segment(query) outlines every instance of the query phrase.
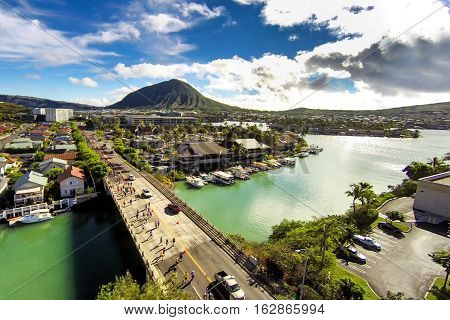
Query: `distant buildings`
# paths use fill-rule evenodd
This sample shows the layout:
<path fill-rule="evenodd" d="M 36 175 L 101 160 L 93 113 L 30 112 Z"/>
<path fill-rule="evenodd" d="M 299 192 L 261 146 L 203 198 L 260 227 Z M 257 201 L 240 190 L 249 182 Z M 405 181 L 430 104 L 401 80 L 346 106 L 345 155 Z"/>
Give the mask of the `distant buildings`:
<path fill-rule="evenodd" d="M 245 157 L 246 159 L 250 161 L 261 160 L 264 155 L 267 154 L 270 149 L 270 147 L 266 145 L 261 143 L 254 139 L 235 139 L 233 143 L 237 144 L 243 148 L 244 152 L 242 153 Z"/>
<path fill-rule="evenodd" d="M 60 187 L 60 191 L 61 197 L 71 197 L 85 193 L 84 192 L 84 182 L 85 178 L 84 171 L 77 167 L 69 166 L 62 174 L 58 176 L 57 181 Z"/>
<path fill-rule="evenodd" d="M 50 122 L 62 122 L 67 121 L 73 118 L 73 109 L 60 109 L 46 108 L 45 111 L 45 121 Z"/>
<path fill-rule="evenodd" d="M 31 171 L 26 174 L 20 177 L 14 185 L 13 188 L 15 192 L 14 197 L 14 203 L 16 207 L 40 203 L 44 202 L 44 189 L 47 184 L 48 180 L 45 176 L 39 173 Z"/>
<path fill-rule="evenodd" d="M 417 219 L 436 224 L 445 221 L 450 221 L 450 171 L 444 173 L 438 174 L 420 179 L 419 180 L 413 207 Z"/>

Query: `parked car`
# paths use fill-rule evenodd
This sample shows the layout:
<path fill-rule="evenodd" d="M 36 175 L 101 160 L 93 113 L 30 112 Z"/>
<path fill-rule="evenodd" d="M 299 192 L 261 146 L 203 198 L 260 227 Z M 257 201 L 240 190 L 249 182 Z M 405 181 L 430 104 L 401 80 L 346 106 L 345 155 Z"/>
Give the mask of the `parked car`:
<path fill-rule="evenodd" d="M 389 233 L 397 237 L 404 237 L 404 235 L 402 231 L 391 223 L 383 222 L 379 222 L 378 225 L 378 227 L 387 233 Z"/>
<path fill-rule="evenodd" d="M 359 263 L 363 264 L 367 262 L 367 257 L 356 250 L 356 248 L 349 246 L 343 248 L 343 253 L 345 257 L 349 260 Z"/>
<path fill-rule="evenodd" d="M 129 174 L 128 179 L 130 181 L 135 181 L 136 179 L 134 175 L 133 174 Z"/>
<path fill-rule="evenodd" d="M 374 240 L 374 239 L 360 235 L 354 235 L 353 237 L 353 241 L 358 244 L 359 244 L 364 247 L 371 249 L 373 249 L 379 251 L 382 249 L 382 245 Z"/>
<path fill-rule="evenodd" d="M 167 206 L 173 213 L 178 214 L 181 210 L 181 208 L 179 207 L 180 206 L 174 203 L 171 203 Z"/>
<path fill-rule="evenodd" d="M 142 192 L 142 196 L 146 198 L 150 198 L 152 196 L 149 189 L 148 188 L 144 188 Z"/>
<path fill-rule="evenodd" d="M 244 300 L 245 298 L 245 294 L 243 290 L 241 289 L 234 276 L 228 275 L 225 271 L 221 271 L 215 274 L 215 279 L 217 282 L 217 286 L 219 286 L 223 288 L 226 293 L 227 296 L 225 296 L 226 299 L 235 300 Z"/>

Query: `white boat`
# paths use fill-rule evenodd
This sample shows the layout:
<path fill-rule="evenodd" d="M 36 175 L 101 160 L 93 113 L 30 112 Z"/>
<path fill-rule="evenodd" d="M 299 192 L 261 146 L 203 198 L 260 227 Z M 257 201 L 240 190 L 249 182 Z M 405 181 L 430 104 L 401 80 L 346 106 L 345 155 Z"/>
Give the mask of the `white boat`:
<path fill-rule="evenodd" d="M 196 188 L 201 188 L 205 185 L 202 179 L 203 178 L 191 177 L 193 176 L 189 176 L 187 177 L 186 178 L 186 182 L 192 186 Z"/>
<path fill-rule="evenodd" d="M 214 181 L 219 184 L 230 185 L 234 183 L 234 177 L 230 174 L 220 171 L 216 171 L 211 174 L 214 177 Z"/>
<path fill-rule="evenodd" d="M 203 180 L 204 184 L 208 184 L 206 183 L 211 182 L 214 180 L 212 176 L 208 174 L 204 173 L 200 173 L 200 178 Z"/>
<path fill-rule="evenodd" d="M 309 152 L 300 152 L 297 156 L 300 158 L 305 158 L 309 156 Z"/>
<path fill-rule="evenodd" d="M 50 220 L 54 218 L 51 214 L 49 210 L 50 209 L 38 209 L 40 210 L 35 210 L 30 212 L 30 214 L 28 214 L 22 217 L 18 222 L 26 224 L 28 224 L 40 222 Z"/>
<path fill-rule="evenodd" d="M 244 170 L 242 167 L 238 166 L 238 167 L 233 168 L 233 171 L 232 169 L 235 178 L 241 179 L 244 180 L 249 180 L 250 178 L 248 171 Z"/>
<path fill-rule="evenodd" d="M 280 160 L 280 163 L 284 165 L 294 166 L 296 162 L 297 161 L 293 158 L 284 158 Z"/>

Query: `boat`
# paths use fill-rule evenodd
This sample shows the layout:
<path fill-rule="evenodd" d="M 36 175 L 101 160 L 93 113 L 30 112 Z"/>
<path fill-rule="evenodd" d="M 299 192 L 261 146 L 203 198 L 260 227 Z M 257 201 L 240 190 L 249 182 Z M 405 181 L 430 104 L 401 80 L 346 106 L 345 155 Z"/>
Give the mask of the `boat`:
<path fill-rule="evenodd" d="M 269 168 L 267 164 L 260 162 L 254 162 L 253 165 L 255 167 L 260 171 L 264 171 L 269 170 Z"/>
<path fill-rule="evenodd" d="M 249 172 L 241 167 L 240 166 L 238 167 L 233 168 L 234 177 L 240 179 L 244 180 L 248 180 L 250 179 Z"/>
<path fill-rule="evenodd" d="M 214 182 L 218 184 L 225 185 L 230 185 L 234 183 L 234 177 L 230 174 L 220 171 L 216 171 L 211 174 L 214 178 Z"/>
<path fill-rule="evenodd" d="M 50 220 L 54 218 L 51 214 L 49 209 L 38 209 L 40 210 L 35 210 L 30 212 L 30 214 L 28 214 L 22 217 L 18 222 L 26 224 L 28 224 L 40 222 Z"/>
<path fill-rule="evenodd" d="M 309 152 L 301 152 L 296 156 L 300 158 L 305 158 L 309 156 Z"/>
<path fill-rule="evenodd" d="M 202 178 L 195 177 L 189 176 L 186 177 L 186 182 L 192 186 L 196 188 L 201 188 L 205 185 Z"/>
<path fill-rule="evenodd" d="M 315 145 L 311 145 L 310 148 L 309 152 L 312 154 L 318 154 L 323 151 L 323 148 L 318 147 L 320 146 Z"/>
<path fill-rule="evenodd" d="M 283 158 L 282 160 L 281 158 L 279 162 L 283 165 L 285 165 L 294 166 L 296 162 L 297 161 L 293 158 Z"/>
<path fill-rule="evenodd" d="M 206 183 L 211 182 L 213 181 L 213 177 L 209 174 L 204 173 L 200 173 L 200 177 L 203 181 L 204 184 L 208 184 Z"/>

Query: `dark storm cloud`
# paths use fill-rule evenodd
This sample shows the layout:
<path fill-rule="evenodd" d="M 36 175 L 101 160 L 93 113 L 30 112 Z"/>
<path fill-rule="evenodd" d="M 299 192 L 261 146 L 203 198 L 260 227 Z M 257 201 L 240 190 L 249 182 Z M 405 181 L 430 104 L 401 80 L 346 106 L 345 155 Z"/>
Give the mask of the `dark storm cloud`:
<path fill-rule="evenodd" d="M 407 44 L 397 41 L 388 40 L 381 45 L 377 43 L 359 53 L 355 56 L 336 53 L 325 55 L 316 55 L 306 61 L 307 70 L 313 72 L 318 68 L 330 68 L 337 71 L 348 71 L 354 81 L 361 80 L 368 84 L 372 90 L 386 94 L 395 94 L 402 90 L 407 90 L 425 92 L 450 92 L 450 37 L 445 37 L 436 42 L 421 38 L 417 39 L 411 44 Z"/>

